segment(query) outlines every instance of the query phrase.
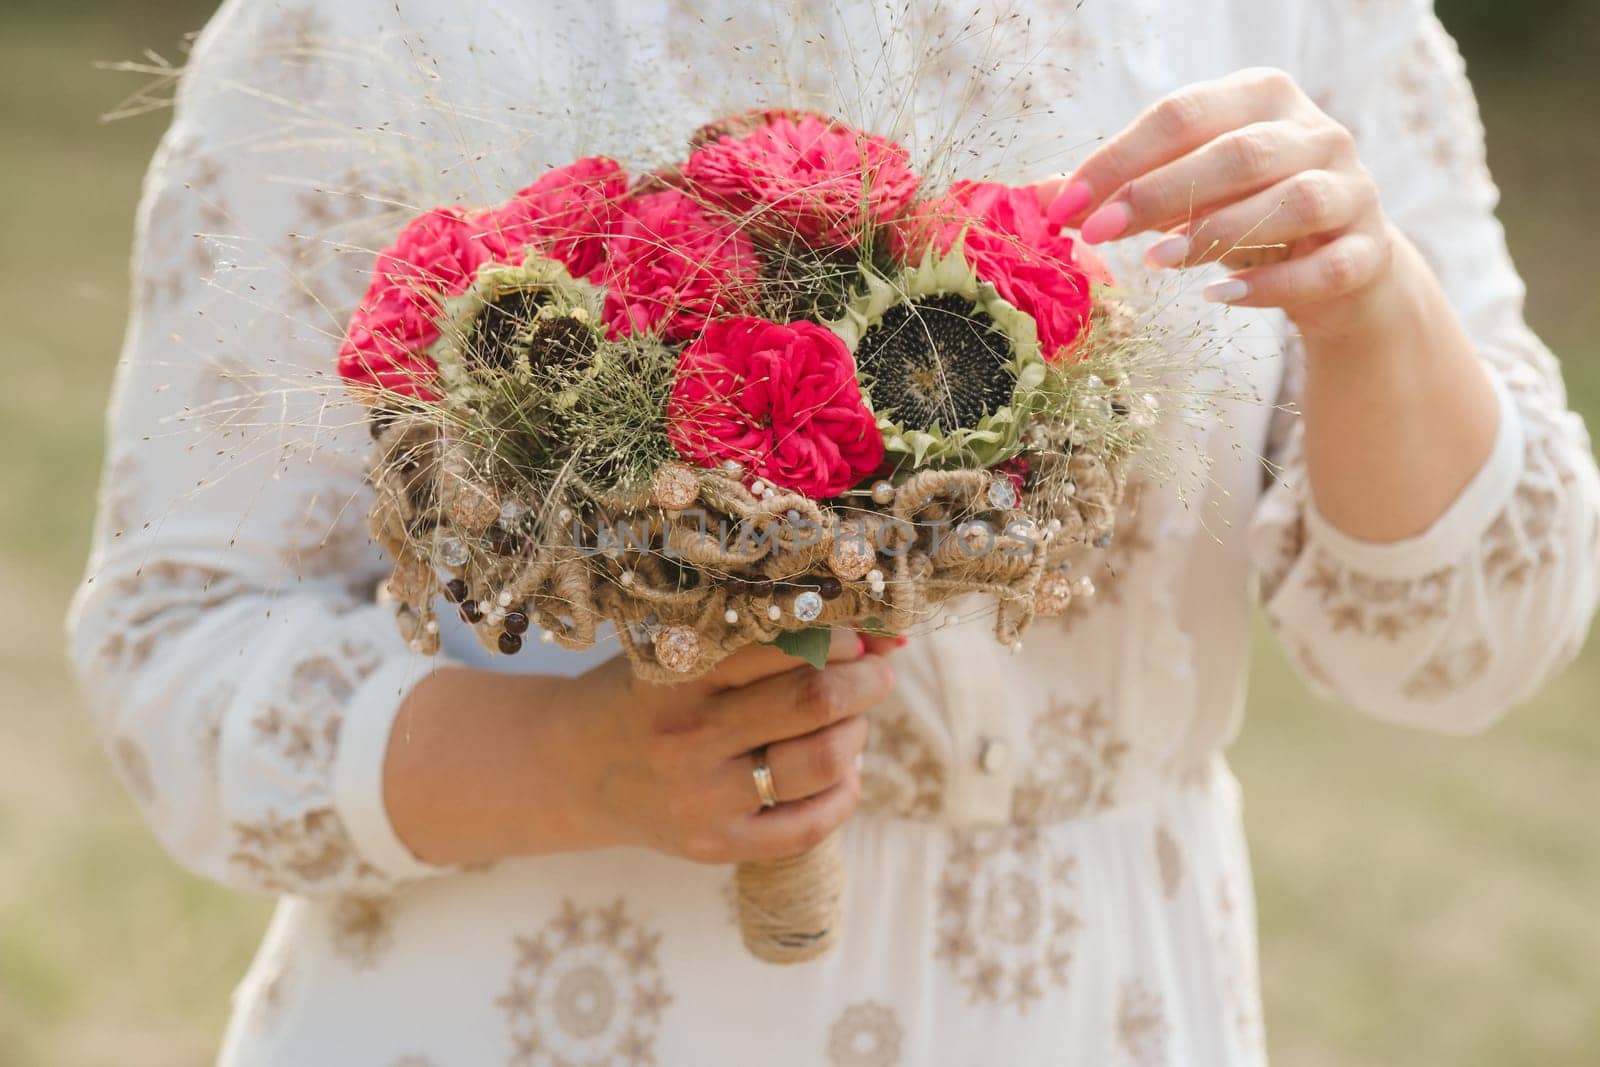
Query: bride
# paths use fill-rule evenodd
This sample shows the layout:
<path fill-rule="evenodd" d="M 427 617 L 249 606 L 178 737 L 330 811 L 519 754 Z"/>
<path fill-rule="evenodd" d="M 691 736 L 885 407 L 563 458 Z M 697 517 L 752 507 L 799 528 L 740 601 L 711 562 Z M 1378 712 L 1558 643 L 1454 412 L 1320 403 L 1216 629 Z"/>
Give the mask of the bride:
<path fill-rule="evenodd" d="M 73 617 L 76 658 L 109 753 L 161 839 L 192 870 L 281 903 L 235 1003 L 223 1064 L 526 1065 L 1262 1064 L 1252 893 L 1236 786 L 1222 755 L 1239 726 L 1252 599 L 1312 688 L 1400 726 L 1454 733 L 1481 731 L 1561 668 L 1583 643 L 1600 582 L 1600 486 L 1583 424 L 1567 410 L 1558 364 L 1522 322 L 1523 287 L 1506 253 L 1471 92 L 1454 45 L 1421 0 L 1142 0 L 719 2 L 619 0 L 420 4 L 410 0 L 228 0 L 198 40 L 140 209 L 134 311 L 112 410 L 109 460 L 93 557 Z M 1168 313 L 1228 338 L 1219 377 L 1266 399 L 1222 405 L 1190 442 L 1210 460 L 1200 496 L 1146 483 L 1099 564 L 1094 607 L 1036 625 L 1016 657 L 962 625 L 896 643 L 839 634 L 827 669 L 815 673 L 767 648 L 738 655 L 702 684 L 648 689 L 603 650 L 487 660 L 463 625 L 447 629 L 439 661 L 410 654 L 372 591 L 386 569 L 364 531 L 366 431 L 331 376 L 341 327 L 378 248 L 420 204 L 496 202 L 550 164 L 600 152 L 640 168 L 708 118 L 758 104 L 812 107 L 896 133 L 920 157 L 952 145 L 962 174 L 1028 183 L 1137 290 L 1173 292 Z M 849 873 L 842 944 L 813 963 L 776 969 L 742 949 L 728 898 L 731 862 L 796 854 L 841 825 Z"/>

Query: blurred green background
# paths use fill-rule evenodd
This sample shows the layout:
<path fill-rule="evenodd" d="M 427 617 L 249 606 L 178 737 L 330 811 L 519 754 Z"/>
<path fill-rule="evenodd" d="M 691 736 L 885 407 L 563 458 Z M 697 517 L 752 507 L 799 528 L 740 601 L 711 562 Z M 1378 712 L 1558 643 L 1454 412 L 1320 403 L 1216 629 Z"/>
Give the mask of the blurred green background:
<path fill-rule="evenodd" d="M 176 58 L 183 35 L 201 24 L 210 5 L 200 1 L 6 0 L 0 23 L 0 322 L 5 384 L 0 397 L 0 553 L 0 584 L 11 607 L 0 615 L 0 1063 L 179 1067 L 210 1062 L 234 985 L 254 949 L 269 907 L 186 876 L 161 853 L 105 767 L 62 662 L 61 612 L 82 567 L 102 444 L 102 410 L 120 341 L 131 216 L 140 178 L 166 115 L 98 126 L 129 81 L 91 69 L 93 61 L 136 56 L 148 45 Z M 1600 1064 L 1600 638 L 1573 670 L 1488 736 L 1463 742 L 1387 729 L 1309 699 L 1265 639 L 1259 640 L 1249 723 L 1233 757 L 1244 784 L 1260 894 L 1264 983 L 1271 1044 L 1280 1065 L 1572 1066 Z M 1441 0 L 1440 11 L 1463 42 L 1484 109 L 1513 248 L 1531 286 L 1530 318 L 1564 359 L 1576 405 L 1600 428 L 1600 303 L 1596 282 L 1600 5 L 1591 0 Z"/>

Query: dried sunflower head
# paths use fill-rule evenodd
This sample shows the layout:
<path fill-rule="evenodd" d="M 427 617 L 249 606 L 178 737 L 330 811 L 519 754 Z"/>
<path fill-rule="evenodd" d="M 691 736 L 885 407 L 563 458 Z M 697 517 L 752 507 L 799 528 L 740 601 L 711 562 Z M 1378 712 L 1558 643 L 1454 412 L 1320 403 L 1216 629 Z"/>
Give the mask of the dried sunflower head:
<path fill-rule="evenodd" d="M 958 248 L 944 255 L 930 248 L 919 264 L 890 277 L 863 270 L 860 289 L 847 304 L 843 316 L 827 324 L 850 346 L 889 454 L 907 457 L 913 465 L 991 465 L 1017 452 L 1022 427 L 1037 406 L 1046 371 L 1032 318 L 1000 298 L 993 286 L 979 279 Z"/>
<path fill-rule="evenodd" d="M 601 294 L 594 286 L 571 277 L 564 266 L 553 260 L 531 257 L 521 265 L 500 265 L 482 268 L 468 291 L 445 304 L 442 335 L 435 356 L 448 392 L 509 378 L 522 380 L 553 375 L 561 379 L 588 366 L 601 340 L 598 329 Z"/>

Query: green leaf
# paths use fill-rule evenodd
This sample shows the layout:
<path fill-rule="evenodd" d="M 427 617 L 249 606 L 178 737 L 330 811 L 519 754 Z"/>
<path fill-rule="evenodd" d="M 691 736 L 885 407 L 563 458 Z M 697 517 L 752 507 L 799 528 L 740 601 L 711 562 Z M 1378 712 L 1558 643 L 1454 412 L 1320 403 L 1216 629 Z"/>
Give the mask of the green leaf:
<path fill-rule="evenodd" d="M 783 632 L 769 643 L 789 655 L 806 661 L 819 670 L 825 666 L 831 641 L 831 630 L 827 627 L 815 627 L 807 629 Z"/>
<path fill-rule="evenodd" d="M 860 621 L 856 628 L 861 631 L 879 636 L 896 636 L 895 632 L 889 629 L 881 620 L 874 616 L 870 616 Z"/>

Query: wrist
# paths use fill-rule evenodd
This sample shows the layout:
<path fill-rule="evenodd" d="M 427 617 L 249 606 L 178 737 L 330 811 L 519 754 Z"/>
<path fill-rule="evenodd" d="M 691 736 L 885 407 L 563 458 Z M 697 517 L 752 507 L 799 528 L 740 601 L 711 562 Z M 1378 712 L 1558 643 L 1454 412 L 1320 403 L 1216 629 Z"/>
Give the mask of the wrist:
<path fill-rule="evenodd" d="M 562 680 L 549 709 L 557 720 L 542 743 L 555 746 L 553 750 L 536 757 L 542 766 L 550 767 L 557 781 L 552 802 L 560 808 L 559 819 L 574 850 L 638 845 L 633 829 L 607 799 L 616 792 L 616 767 L 612 754 L 617 746 L 618 718 L 634 710 L 619 687 L 618 667 L 631 679 L 631 668 L 619 657 L 577 677 Z"/>

